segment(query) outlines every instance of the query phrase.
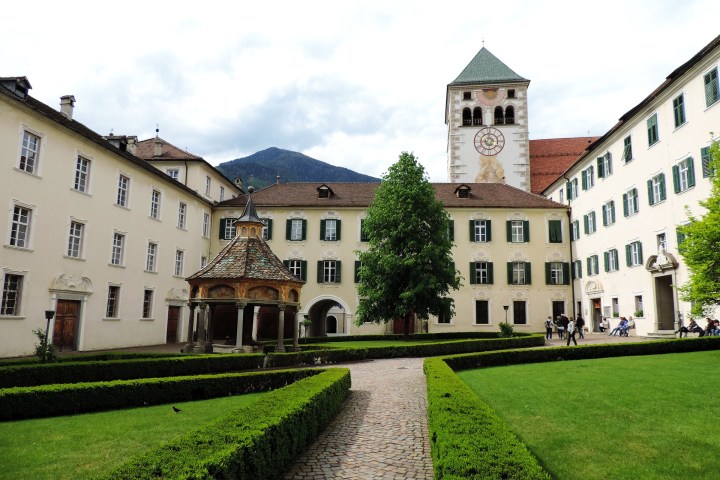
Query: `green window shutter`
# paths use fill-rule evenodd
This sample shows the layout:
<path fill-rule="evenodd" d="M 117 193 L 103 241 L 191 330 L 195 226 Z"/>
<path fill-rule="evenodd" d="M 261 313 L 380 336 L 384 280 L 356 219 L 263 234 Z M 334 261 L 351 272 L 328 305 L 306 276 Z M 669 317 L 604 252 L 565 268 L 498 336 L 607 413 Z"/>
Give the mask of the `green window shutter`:
<path fill-rule="evenodd" d="M 337 241 L 340 241 L 341 239 L 341 220 L 339 219 L 337 220 L 336 221 L 336 235 Z"/>
<path fill-rule="evenodd" d="M 659 174 L 659 184 L 660 196 L 660 200 L 663 201 L 666 199 L 665 176 L 664 173 Z"/>
<path fill-rule="evenodd" d="M 272 238 L 272 230 L 273 220 L 271 219 L 265 219 L 267 231 L 267 240 L 271 240 Z"/>
<path fill-rule="evenodd" d="M 511 262 L 507 262 L 507 283 L 512 286 L 513 274 L 513 263 Z"/>
<path fill-rule="evenodd" d="M 581 173 L 581 185 L 582 190 L 587 190 L 587 183 L 586 174 L 587 170 L 582 172 Z"/>
<path fill-rule="evenodd" d="M 625 192 L 623 195 L 623 212 L 625 217 L 628 217 L 629 215 L 628 196 L 627 192 L 626 194 Z"/>
<path fill-rule="evenodd" d="M 610 217 L 610 222 L 613 223 L 615 222 L 615 211 L 614 200 L 611 200 L 609 203 L 610 208 L 610 212 L 609 219 Z"/>
<path fill-rule="evenodd" d="M 492 262 L 488 262 L 487 264 L 488 284 L 493 284 L 494 282 L 493 268 L 493 264 Z"/>
<path fill-rule="evenodd" d="M 551 283 L 551 263 L 546 261 L 545 266 L 545 277 L 546 285 L 550 285 Z"/>
<path fill-rule="evenodd" d="M 601 208 L 601 212 L 602 216 L 603 226 L 607 226 L 608 225 L 609 217 L 609 209 L 607 204 L 603 204 Z"/>
<path fill-rule="evenodd" d="M 336 279 L 335 283 L 341 283 L 341 270 L 342 272 L 341 265 L 341 261 L 336 261 Z"/>
<path fill-rule="evenodd" d="M 643 259 L 642 244 L 641 242 L 637 242 L 638 248 L 638 261 L 641 266 L 643 263 Z"/>
<path fill-rule="evenodd" d="M 586 267 L 588 275 L 592 275 L 592 268 L 591 261 L 591 257 L 587 257 L 586 260 Z"/>
<path fill-rule="evenodd" d="M 570 283 L 570 263 L 568 262 L 563 262 L 562 266 L 563 280 L 563 285 L 569 285 Z"/>
<path fill-rule="evenodd" d="M 562 243 L 562 234 L 561 221 L 557 220 L 549 220 L 549 241 L 552 243 Z"/>
<path fill-rule="evenodd" d="M 321 220 L 320 223 L 320 239 L 321 241 L 325 240 L 326 226 L 326 220 Z"/>
<path fill-rule="evenodd" d="M 470 284 L 477 284 L 477 278 L 476 263 L 474 262 L 470 262 Z"/>
<path fill-rule="evenodd" d="M 676 227 L 676 237 L 678 248 L 682 244 L 685 239 L 685 235 L 681 232 L 680 227 Z"/>
<path fill-rule="evenodd" d="M 454 242 L 454 220 L 449 220 L 448 227 L 449 240 L 452 242 L 453 240 Z"/>
<path fill-rule="evenodd" d="M 475 242 L 475 220 L 470 220 L 469 223 L 469 238 L 470 242 Z"/>
<path fill-rule="evenodd" d="M 701 159 L 702 173 L 704 178 L 713 176 L 711 161 L 710 147 L 703 147 L 701 150 Z"/>
<path fill-rule="evenodd" d="M 605 172 L 605 176 L 608 176 L 612 174 L 612 154 L 608 151 L 606 155 L 607 162 L 606 163 L 607 171 Z"/>
<path fill-rule="evenodd" d="M 526 262 L 524 263 L 525 273 L 525 284 L 530 286 L 531 282 L 531 264 L 530 262 Z"/>
<path fill-rule="evenodd" d="M 589 217 L 588 215 L 584 215 L 583 218 L 584 235 L 588 235 L 589 231 Z"/>
<path fill-rule="evenodd" d="M 224 240 L 225 223 L 227 219 L 223 218 L 219 220 L 219 238 L 220 240 Z"/>
<path fill-rule="evenodd" d="M 688 167 L 688 187 L 694 187 L 695 185 L 694 163 L 694 161 L 692 157 L 691 157 L 687 159 Z"/>
<path fill-rule="evenodd" d="M 301 261 L 301 274 L 300 276 L 301 280 L 306 281 L 307 279 L 307 261 L 303 261 L 305 260 Z"/>
<path fill-rule="evenodd" d="M 302 222 L 302 231 L 301 238 L 302 240 L 306 240 L 307 236 L 307 220 L 303 219 Z"/>
<path fill-rule="evenodd" d="M 626 264 L 629 268 L 632 264 L 631 245 L 629 244 L 628 243 L 625 247 L 626 255 Z"/>
<path fill-rule="evenodd" d="M 653 187 L 653 183 L 651 179 L 647 181 L 648 201 L 650 206 L 654 205 Z"/>
<path fill-rule="evenodd" d="M 324 262 L 322 261 L 317 261 L 317 283 L 323 283 L 324 275 Z"/>
<path fill-rule="evenodd" d="M 675 194 L 680 192 L 679 171 L 679 167 L 676 165 L 672 167 L 673 180 L 674 190 Z"/>
<path fill-rule="evenodd" d="M 283 260 L 282 262 L 285 267 L 288 268 L 289 268 L 289 260 Z"/>
<path fill-rule="evenodd" d="M 359 284 L 360 280 L 360 273 L 361 261 L 357 260 L 355 260 L 354 265 L 354 282 Z"/>
<path fill-rule="evenodd" d="M 597 164 L 598 178 L 604 178 L 605 176 L 603 157 L 598 157 L 597 160 Z"/>
<path fill-rule="evenodd" d="M 286 222 L 286 240 L 290 240 L 291 238 L 292 223 L 292 219 L 287 219 Z"/>
<path fill-rule="evenodd" d="M 506 228 L 507 238 L 507 242 L 512 242 L 512 222 L 510 221 L 506 221 Z"/>
<path fill-rule="evenodd" d="M 609 272 L 609 252 L 604 252 L 604 270 L 605 272 Z"/>
<path fill-rule="evenodd" d="M 528 242 L 530 241 L 530 226 L 529 221 L 523 221 L 523 241 L 527 243 Z"/>
<path fill-rule="evenodd" d="M 492 240 L 492 233 L 491 220 L 485 220 L 486 234 L 486 241 L 489 242 Z"/>
<path fill-rule="evenodd" d="M 572 200 L 572 196 L 571 185 L 569 181 L 565 183 L 565 190 L 567 193 L 567 198 L 568 200 Z"/>

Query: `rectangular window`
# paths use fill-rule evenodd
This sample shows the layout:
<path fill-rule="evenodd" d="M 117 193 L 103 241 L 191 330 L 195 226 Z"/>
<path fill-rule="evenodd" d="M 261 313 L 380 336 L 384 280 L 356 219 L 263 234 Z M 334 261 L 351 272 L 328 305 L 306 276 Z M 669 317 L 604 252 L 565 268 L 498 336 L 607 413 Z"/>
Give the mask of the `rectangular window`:
<path fill-rule="evenodd" d="M 571 240 L 576 240 L 580 238 L 580 235 L 579 220 L 576 220 L 572 222 L 571 227 L 572 227 L 571 232 L 572 237 Z"/>
<path fill-rule="evenodd" d="M 361 279 L 361 272 L 362 262 L 358 260 L 356 260 L 354 266 L 354 282 L 356 283 L 360 283 Z"/>
<path fill-rule="evenodd" d="M 108 291 L 107 303 L 106 312 L 106 318 L 118 318 L 118 306 L 119 302 L 120 286 L 109 286 Z"/>
<path fill-rule="evenodd" d="M 167 169 L 166 171 L 168 176 L 175 180 L 178 180 L 179 178 L 179 169 Z"/>
<path fill-rule="evenodd" d="M 159 213 L 161 197 L 161 193 L 157 190 L 153 190 L 151 196 L 150 217 L 154 219 L 159 219 Z"/>
<path fill-rule="evenodd" d="M 527 320 L 526 303 L 525 301 L 519 301 L 515 300 L 517 301 L 513 301 L 513 323 L 517 325 L 522 325 L 527 324 Z"/>
<path fill-rule="evenodd" d="M 489 301 L 485 300 L 475 300 L 475 324 L 480 324 L 485 325 L 489 324 Z"/>
<path fill-rule="evenodd" d="M 69 235 L 68 243 L 67 256 L 74 258 L 80 258 L 82 252 L 84 233 L 84 224 L 76 221 L 71 221 Z"/>
<path fill-rule="evenodd" d="M 305 233 L 306 229 L 305 225 L 305 220 L 301 219 L 288 219 L 288 240 L 293 241 L 300 241 L 305 240 Z"/>
<path fill-rule="evenodd" d="M 694 163 L 692 158 L 689 157 L 672 167 L 674 187 L 675 193 L 683 192 L 695 186 Z"/>
<path fill-rule="evenodd" d="M 32 210 L 15 204 L 13 212 L 13 217 L 9 245 L 20 248 L 29 248 L 29 240 L 32 214 Z"/>
<path fill-rule="evenodd" d="M 714 176 L 715 172 L 715 166 L 713 162 L 710 147 L 705 147 L 701 149 L 701 158 L 703 177 L 705 178 Z"/>
<path fill-rule="evenodd" d="M 647 183 L 648 189 L 648 201 L 651 206 L 661 202 L 665 200 L 666 196 L 665 179 L 664 173 L 660 173 L 651 178 Z"/>
<path fill-rule="evenodd" d="M 526 262 L 508 262 L 508 283 L 512 285 L 530 285 L 530 263 Z"/>
<path fill-rule="evenodd" d="M 602 210 L 603 226 L 609 226 L 614 224 L 616 219 L 615 212 L 614 200 L 611 200 L 602 205 Z"/>
<path fill-rule="evenodd" d="M 546 284 L 551 285 L 562 285 L 567 284 L 567 276 L 569 268 L 569 264 L 561 262 L 547 262 L 546 265 Z"/>
<path fill-rule="evenodd" d="M 222 201 L 224 200 L 225 195 L 225 191 L 224 187 L 221 186 L 220 189 L 220 193 L 219 200 Z"/>
<path fill-rule="evenodd" d="M 447 238 L 452 242 L 454 241 L 454 220 L 450 219 L 451 220 L 448 220 L 447 234 Z"/>
<path fill-rule="evenodd" d="M 128 206 L 129 192 L 129 185 L 130 181 L 129 177 L 123 175 L 119 175 L 117 195 L 116 204 L 119 206 L 126 207 Z"/>
<path fill-rule="evenodd" d="M 328 260 L 323 261 L 318 261 L 318 283 L 340 283 L 341 277 L 340 261 Z"/>
<path fill-rule="evenodd" d="M 575 262 L 574 260 L 573 271 L 573 279 L 577 279 L 582 278 L 582 264 L 581 260 L 576 260 Z"/>
<path fill-rule="evenodd" d="M 206 182 L 205 195 L 209 196 L 210 195 L 211 187 L 211 177 L 207 176 L 206 176 Z"/>
<path fill-rule="evenodd" d="M 588 190 L 594 186 L 594 167 L 591 165 L 586 169 L 582 171 L 582 190 Z"/>
<path fill-rule="evenodd" d="M 477 243 L 485 243 L 491 241 L 491 220 L 470 220 L 470 241 Z"/>
<path fill-rule="evenodd" d="M 598 178 L 606 178 L 612 174 L 612 156 L 609 151 L 604 155 L 597 158 Z"/>
<path fill-rule="evenodd" d="M 365 226 L 365 219 L 361 219 L 360 222 L 360 241 L 363 242 L 368 242 L 369 240 L 368 234 L 367 234 Z"/>
<path fill-rule="evenodd" d="M 704 83 L 706 102 L 707 107 L 717 102 L 720 98 L 720 87 L 718 77 L 718 70 L 719 69 L 715 68 L 708 73 L 704 75 Z"/>
<path fill-rule="evenodd" d="M 612 311 L 611 315 L 616 318 L 619 317 L 619 301 L 617 297 L 613 297 L 612 299 L 611 297 L 611 307 Z"/>
<path fill-rule="evenodd" d="M 657 234 L 656 237 L 656 241 L 658 252 L 666 252 L 667 250 L 667 242 L 666 235 L 663 231 L 663 233 Z"/>
<path fill-rule="evenodd" d="M 210 215 L 207 213 L 203 213 L 202 230 L 202 236 L 204 237 L 208 237 L 209 235 L 210 223 Z"/>
<path fill-rule="evenodd" d="M 578 183 L 577 178 L 574 178 L 566 183 L 567 199 L 570 200 L 577 198 L 578 194 Z"/>
<path fill-rule="evenodd" d="M 89 179 L 90 175 L 91 161 L 81 156 L 78 156 L 76 167 L 74 185 L 75 190 L 83 193 L 87 193 L 89 188 Z"/>
<path fill-rule="evenodd" d="M 470 284 L 493 284 L 493 262 L 470 262 Z"/>
<path fill-rule="evenodd" d="M 637 295 L 636 294 L 634 303 L 635 305 L 635 310 L 634 314 L 640 317 L 644 316 L 643 299 L 641 295 Z"/>
<path fill-rule="evenodd" d="M 642 265 L 643 263 L 642 245 L 640 241 L 636 241 L 626 245 L 626 263 L 628 267 Z"/>
<path fill-rule="evenodd" d="M 452 316 L 452 300 L 449 298 L 443 298 L 442 302 L 442 306 L 438 316 L 437 323 L 442 324 L 450 324 Z"/>
<path fill-rule="evenodd" d="M 619 268 L 618 255 L 618 251 L 614 248 L 604 252 L 604 260 L 605 272 L 613 272 L 618 270 Z"/>
<path fill-rule="evenodd" d="M 564 189 L 561 188 L 559 191 L 559 203 L 564 203 Z"/>
<path fill-rule="evenodd" d="M 511 221 L 507 221 L 507 241 L 514 243 L 525 243 L 530 241 L 529 234 L 529 221 L 517 220 L 513 220 Z"/>
<path fill-rule="evenodd" d="M 302 260 L 286 260 L 282 262 L 287 267 L 291 274 L 300 279 L 304 281 L 306 280 L 307 272 L 307 262 Z"/>
<path fill-rule="evenodd" d="M 651 146 L 658 142 L 659 138 L 659 135 L 657 119 L 657 115 L 656 113 L 647 119 L 647 124 L 648 146 Z"/>
<path fill-rule="evenodd" d="M 18 316 L 20 313 L 21 298 L 23 282 L 24 277 L 21 275 L 6 273 L 3 281 L 2 300 L 0 307 L 0 315 L 14 316 Z"/>
<path fill-rule="evenodd" d="M 261 221 L 263 222 L 262 237 L 263 239 L 267 241 L 272 239 L 272 219 L 266 218 L 262 218 Z"/>
<path fill-rule="evenodd" d="M 628 136 L 624 138 L 623 156 L 622 160 L 626 163 L 630 162 L 633 159 L 631 138 L 632 137 Z"/>
<path fill-rule="evenodd" d="M 207 257 L 205 256 L 201 256 L 200 263 L 200 267 L 201 269 L 205 267 L 207 264 Z"/>
<path fill-rule="evenodd" d="M 125 235 L 118 233 L 114 233 L 113 238 L 111 258 L 111 264 L 119 266 L 123 264 L 123 260 L 124 246 Z"/>
<path fill-rule="evenodd" d="M 586 235 L 589 235 L 595 233 L 597 229 L 596 224 L 596 216 L 594 210 L 583 216 L 584 222 L 584 231 Z"/>
<path fill-rule="evenodd" d="M 183 274 L 184 252 L 185 251 L 180 250 L 176 250 L 174 266 L 174 275 L 177 276 L 182 276 Z"/>
<path fill-rule="evenodd" d="M 177 224 L 178 228 L 184 229 L 186 228 L 186 224 L 187 206 L 185 203 L 181 202 L 179 203 L 178 214 L 178 222 Z"/>
<path fill-rule="evenodd" d="M 158 245 L 153 242 L 149 242 L 147 248 L 146 265 L 145 270 L 149 272 L 156 272 L 156 267 L 157 253 Z"/>
<path fill-rule="evenodd" d="M 339 236 L 338 225 L 340 222 L 339 220 L 331 219 L 327 219 L 325 220 L 321 220 L 321 234 L 320 239 L 324 241 L 339 241 Z"/>
<path fill-rule="evenodd" d="M 684 95 L 680 94 L 679 96 L 673 99 L 673 107 L 674 123 L 675 129 L 682 125 L 686 122 L 685 110 L 684 99 Z"/>
<path fill-rule="evenodd" d="M 559 220 L 548 220 L 549 236 L 549 243 L 562 243 L 563 239 L 562 238 L 562 222 Z"/>
<path fill-rule="evenodd" d="M 236 219 L 232 218 L 226 218 L 222 219 L 221 218 L 220 235 L 221 240 L 230 240 L 234 238 L 235 232 L 235 225 Z"/>
<path fill-rule="evenodd" d="M 144 290 L 143 303 L 143 309 L 142 318 L 147 319 L 152 318 L 153 296 L 153 290 L 146 289 Z"/>
<path fill-rule="evenodd" d="M 40 137 L 24 130 L 23 137 L 23 141 L 19 166 L 19 169 L 31 174 L 36 174 L 38 164 L 40 144 Z"/>
<path fill-rule="evenodd" d="M 588 276 L 597 275 L 599 272 L 598 257 L 597 255 L 593 255 L 589 257 L 588 257 L 586 261 L 587 261 L 587 274 Z"/>
<path fill-rule="evenodd" d="M 638 197 L 637 188 L 632 188 L 623 194 L 623 208 L 625 217 L 630 216 L 636 214 L 639 210 Z"/>

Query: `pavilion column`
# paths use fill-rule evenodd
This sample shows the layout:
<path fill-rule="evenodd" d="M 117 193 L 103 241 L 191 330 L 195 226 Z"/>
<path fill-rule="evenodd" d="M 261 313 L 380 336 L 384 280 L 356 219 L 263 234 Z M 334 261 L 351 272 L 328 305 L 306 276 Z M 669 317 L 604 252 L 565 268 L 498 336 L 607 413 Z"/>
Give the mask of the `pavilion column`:
<path fill-rule="evenodd" d="M 260 306 L 254 306 L 253 311 L 252 335 L 252 337 L 253 341 L 257 342 L 258 336 L 257 331 L 258 333 L 258 317 Z"/>
<path fill-rule="evenodd" d="M 205 352 L 212 353 L 213 349 L 212 345 L 214 340 L 214 313 L 216 306 L 215 304 L 209 304 L 209 310 L 207 320 L 206 335 Z"/>
<path fill-rule="evenodd" d="M 284 341 L 284 315 L 286 306 L 283 304 L 278 304 L 278 336 L 277 341 L 276 352 L 285 352 Z"/>
<path fill-rule="evenodd" d="M 195 309 L 196 305 L 194 302 L 190 302 L 189 307 L 188 329 L 187 336 L 187 340 L 186 345 L 184 351 L 189 353 L 194 345 L 193 335 L 194 331 L 195 313 Z"/>
<path fill-rule="evenodd" d="M 246 304 L 241 302 L 235 303 L 237 310 L 237 325 L 236 342 L 236 346 L 234 350 L 233 348 L 233 353 L 239 353 L 243 351 L 242 339 L 243 327 L 243 323 L 244 309 Z"/>
<path fill-rule="evenodd" d="M 299 348 L 299 323 L 302 316 L 300 313 L 298 308 L 294 316 L 293 335 L 293 349 L 297 351 Z"/>
<path fill-rule="evenodd" d="M 205 353 L 205 320 L 207 307 L 207 303 L 200 303 L 199 307 L 200 313 L 197 322 L 197 341 L 193 349 L 193 353 Z"/>

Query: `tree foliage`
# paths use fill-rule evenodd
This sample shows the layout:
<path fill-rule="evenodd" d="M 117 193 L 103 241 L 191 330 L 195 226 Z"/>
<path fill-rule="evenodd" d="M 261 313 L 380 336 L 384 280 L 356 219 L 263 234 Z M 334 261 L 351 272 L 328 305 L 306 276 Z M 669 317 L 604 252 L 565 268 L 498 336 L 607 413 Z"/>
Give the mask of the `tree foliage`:
<path fill-rule="evenodd" d="M 430 315 L 453 315 L 452 299 L 447 296 L 450 290 L 459 288 L 460 279 L 454 265 L 451 252 L 452 244 L 448 234 L 449 217 L 442 204 L 435 197 L 434 189 L 428 180 L 424 169 L 411 153 L 403 152 L 396 163 L 389 168 L 377 190 L 364 222 L 364 230 L 369 239 L 369 250 L 359 253 L 361 264 L 358 290 L 360 301 L 357 313 L 357 324 L 364 322 L 384 323 L 399 317 L 404 319 L 405 334 L 408 334 L 409 322 L 414 313 L 418 319 L 428 319 Z"/>
<path fill-rule="evenodd" d="M 714 141 L 711 150 L 711 160 L 710 167 L 713 172 L 711 193 L 707 199 L 700 201 L 699 205 L 705 209 L 705 213 L 700 217 L 696 217 L 686 208 L 690 222 L 686 225 L 679 227 L 678 231 L 684 239 L 679 246 L 679 252 L 683 258 L 690 273 L 690 280 L 678 288 L 682 299 L 691 302 L 691 315 L 698 317 L 707 315 L 720 304 L 720 151 L 720 145 Z"/>

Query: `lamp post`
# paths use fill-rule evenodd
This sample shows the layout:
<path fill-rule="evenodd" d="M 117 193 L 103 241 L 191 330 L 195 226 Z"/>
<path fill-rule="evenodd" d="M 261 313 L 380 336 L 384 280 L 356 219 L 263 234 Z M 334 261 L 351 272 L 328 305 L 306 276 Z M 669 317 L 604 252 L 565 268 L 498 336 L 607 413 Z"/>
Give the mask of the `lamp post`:
<path fill-rule="evenodd" d="M 506 325 L 508 323 L 508 319 L 507 317 L 508 313 L 509 305 L 504 305 L 503 308 L 505 312 L 505 321 Z"/>
<path fill-rule="evenodd" d="M 45 359 L 43 360 L 47 361 L 48 354 L 49 336 L 49 325 L 55 314 L 55 310 L 46 310 L 45 312 L 46 324 L 44 352 Z"/>

